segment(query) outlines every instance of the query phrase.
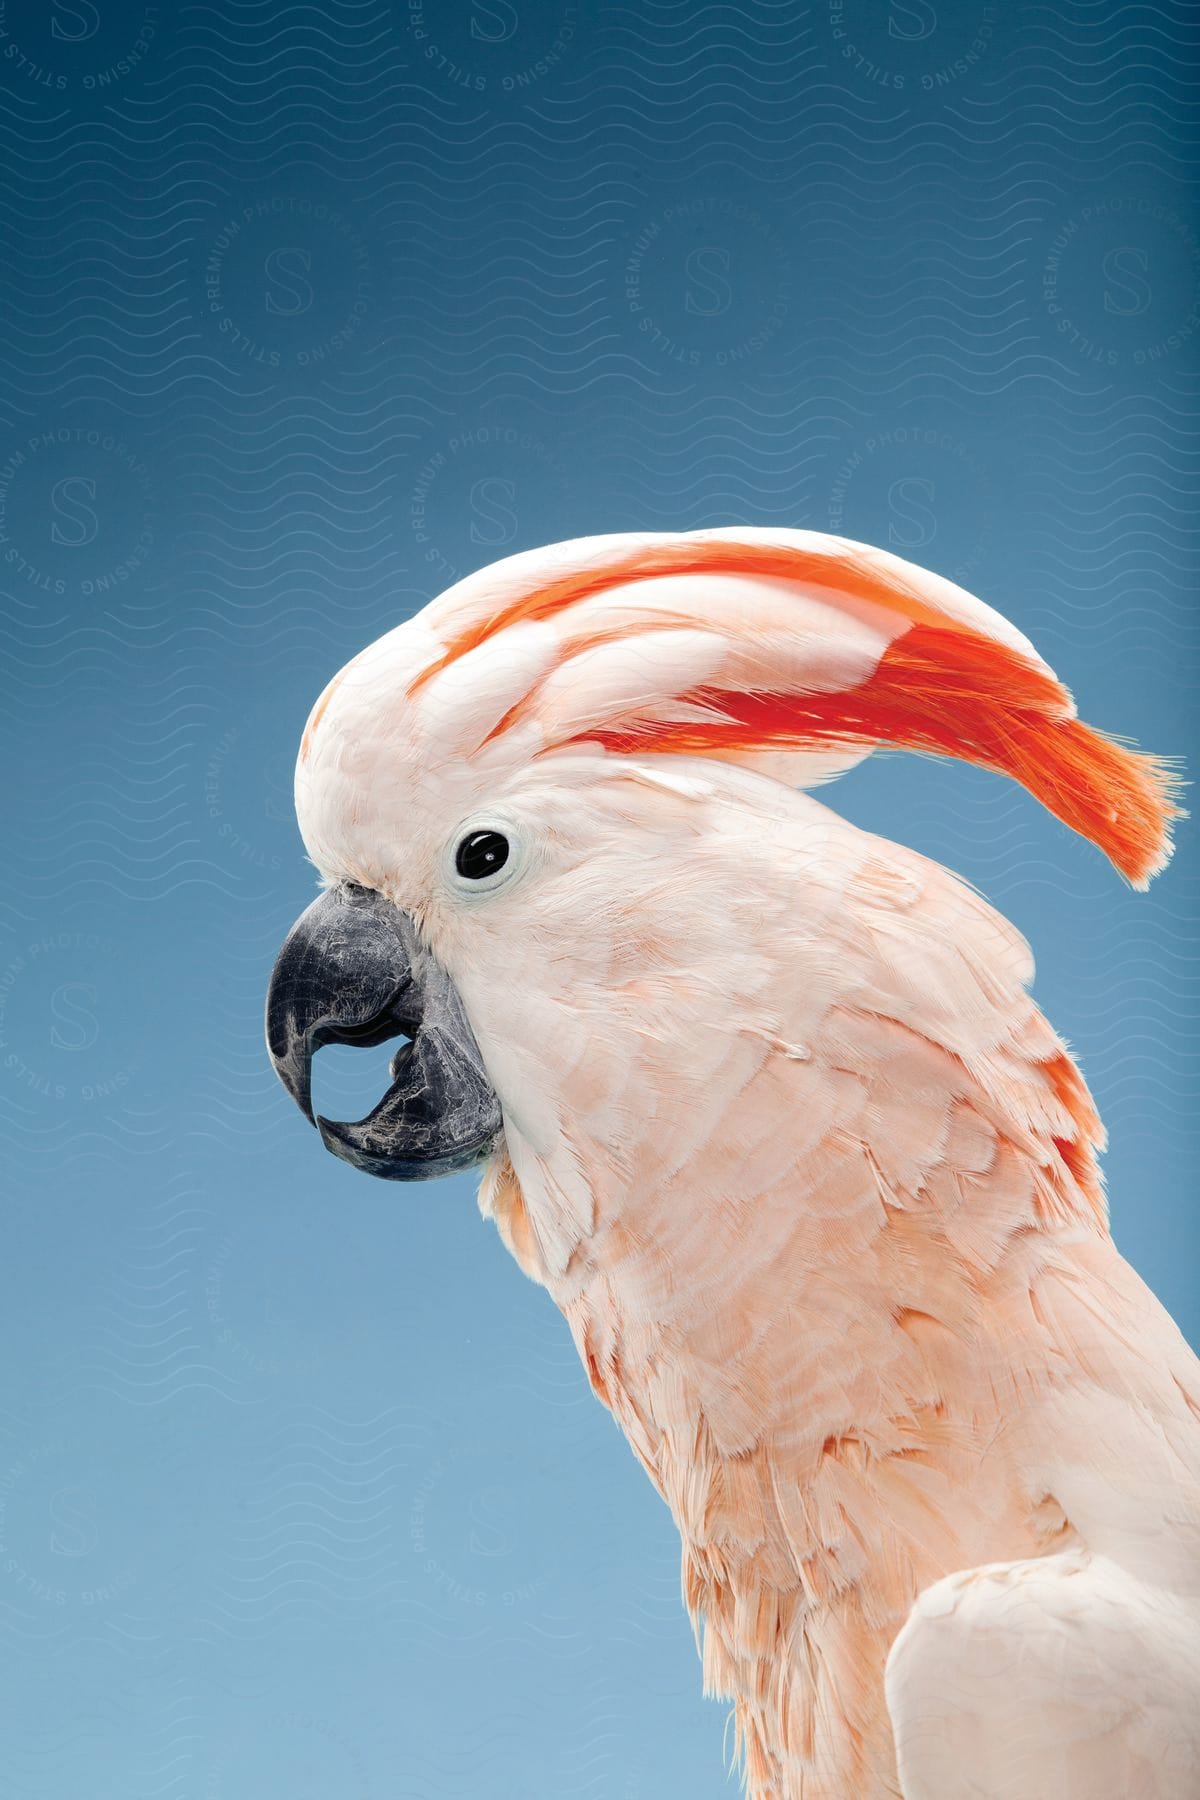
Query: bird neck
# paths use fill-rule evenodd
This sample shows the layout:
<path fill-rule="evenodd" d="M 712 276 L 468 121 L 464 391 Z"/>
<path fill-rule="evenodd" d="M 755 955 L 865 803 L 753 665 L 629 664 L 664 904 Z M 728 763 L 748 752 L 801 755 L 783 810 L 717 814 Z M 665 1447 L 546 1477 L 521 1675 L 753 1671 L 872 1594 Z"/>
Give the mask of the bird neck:
<path fill-rule="evenodd" d="M 570 1146 L 593 1184 L 594 1220 L 560 1273 L 541 1262 L 533 1213 L 553 1187 L 526 1198 L 506 1156 L 485 1182 L 486 1206 L 525 1268 L 548 1287 L 567 1319 L 592 1386 L 618 1420 L 681 1529 L 685 1596 L 703 1646 L 706 1690 L 733 1698 L 743 1753 L 755 1796 L 791 1793 L 791 1771 L 801 1770 L 814 1797 L 891 1791 L 891 1739 L 882 1710 L 882 1663 L 917 1593 L 952 1570 L 1056 1547 L 1069 1528 L 1059 1508 L 1025 1491 L 1004 1436 L 1030 1388 L 1052 1379 L 1029 1299 L 1040 1269 L 1080 1238 L 1108 1237 L 1094 1151 L 1100 1129 L 1080 1074 L 1027 998 L 1002 1050 L 971 1072 L 960 1055 L 889 1020 L 843 1013 L 804 1059 L 773 1049 L 741 1095 L 742 1132 L 702 1139 L 683 1163 L 644 1153 L 636 1185 L 615 1185 L 602 1146 Z"/>

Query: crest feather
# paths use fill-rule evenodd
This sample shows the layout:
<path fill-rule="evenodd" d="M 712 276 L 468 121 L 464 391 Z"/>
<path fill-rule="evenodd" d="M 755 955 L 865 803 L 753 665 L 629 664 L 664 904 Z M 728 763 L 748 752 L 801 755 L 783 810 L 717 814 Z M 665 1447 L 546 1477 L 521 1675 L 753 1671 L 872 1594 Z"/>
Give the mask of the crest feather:
<path fill-rule="evenodd" d="M 488 729 L 481 743 L 492 743 L 518 724 L 537 723 L 542 751 L 587 742 L 617 753 L 679 753 L 748 762 L 761 755 L 777 773 L 781 753 L 796 753 L 798 783 L 807 757 L 824 775 L 883 744 L 959 758 L 1017 779 L 1058 818 L 1096 844 L 1135 885 L 1144 886 L 1170 855 L 1169 823 L 1178 814 L 1176 773 L 1164 762 L 1126 746 L 1077 720 L 1071 696 L 1025 638 L 998 613 L 955 585 L 887 553 L 822 533 L 730 530 L 588 539 L 508 559 L 449 589 L 424 615 L 445 646 L 409 683 L 413 701 L 447 668 L 527 621 L 553 626 L 553 643 L 541 671 Z"/>

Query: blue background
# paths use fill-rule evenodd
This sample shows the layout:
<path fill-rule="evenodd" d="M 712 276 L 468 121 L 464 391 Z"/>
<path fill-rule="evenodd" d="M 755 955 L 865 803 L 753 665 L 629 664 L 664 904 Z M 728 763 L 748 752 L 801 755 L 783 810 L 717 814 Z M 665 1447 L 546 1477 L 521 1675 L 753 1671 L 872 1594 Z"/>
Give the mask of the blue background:
<path fill-rule="evenodd" d="M 669 1517 L 586 1385 L 563 1323 L 478 1219 L 468 1179 L 408 1190 L 366 1180 L 322 1153 L 265 1064 L 260 1008 L 276 946 L 314 888 L 291 817 L 290 766 L 308 706 L 341 662 L 463 572 L 520 547 L 596 531 L 743 522 L 829 528 L 892 547 L 965 582 L 1019 622 L 1074 688 L 1086 718 L 1196 764 L 1194 546 L 1185 526 L 1197 451 L 1196 337 L 1200 247 L 1188 208 L 1190 10 L 1103 0 L 1009 7 L 969 0 L 594 4 L 591 0 L 243 0 L 167 5 L 5 0 L 0 9 L 1 216 L 8 244 L 0 396 L 6 890 L 0 908 L 0 1107 L 7 1147 L 0 1425 L 0 1800 L 363 1800 L 695 1800 L 724 1793 L 723 1709 L 702 1700 Z M 961 869 L 1030 935 L 1044 1007 L 1078 1052 L 1113 1137 L 1108 1166 L 1117 1241 L 1197 1337 L 1195 828 L 1149 896 L 1130 894 L 1097 855 L 997 778 L 900 756 L 877 759 L 828 792 L 833 805 Z M 319 1099 L 331 1111 L 376 1098 L 385 1051 L 322 1057 Z"/>

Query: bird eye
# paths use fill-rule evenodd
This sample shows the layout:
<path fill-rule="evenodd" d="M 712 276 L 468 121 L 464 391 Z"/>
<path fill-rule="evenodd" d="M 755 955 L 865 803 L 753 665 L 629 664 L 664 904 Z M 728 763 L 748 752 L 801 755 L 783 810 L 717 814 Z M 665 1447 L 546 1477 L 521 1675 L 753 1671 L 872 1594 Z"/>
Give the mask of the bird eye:
<path fill-rule="evenodd" d="M 484 829 L 469 833 L 458 845 L 454 866 L 459 875 L 470 880 L 479 880 L 493 874 L 505 865 L 509 856 L 509 842 L 503 835 L 493 830 Z"/>

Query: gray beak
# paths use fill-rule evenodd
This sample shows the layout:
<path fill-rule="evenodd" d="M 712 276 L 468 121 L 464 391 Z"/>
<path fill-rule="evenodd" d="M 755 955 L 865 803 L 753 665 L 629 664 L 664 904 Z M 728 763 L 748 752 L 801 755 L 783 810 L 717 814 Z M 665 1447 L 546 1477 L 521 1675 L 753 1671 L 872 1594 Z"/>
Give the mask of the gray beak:
<path fill-rule="evenodd" d="M 484 1160 L 502 1133 L 502 1111 L 484 1069 L 481 1054 L 452 981 L 421 942 L 412 919 L 373 890 L 350 885 L 328 890 L 304 911 L 284 942 L 272 974 L 266 1004 L 266 1044 L 277 1075 L 333 1153 L 369 1173 L 393 1180 L 423 1180 L 467 1168 Z M 392 1083 L 378 1105 L 359 1122 L 335 1122 L 312 1114 L 311 1058 L 323 1044 L 344 1043 L 372 1046 L 404 1034 L 408 1039 L 391 1061 Z"/>

